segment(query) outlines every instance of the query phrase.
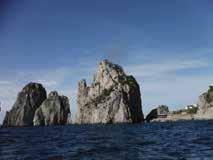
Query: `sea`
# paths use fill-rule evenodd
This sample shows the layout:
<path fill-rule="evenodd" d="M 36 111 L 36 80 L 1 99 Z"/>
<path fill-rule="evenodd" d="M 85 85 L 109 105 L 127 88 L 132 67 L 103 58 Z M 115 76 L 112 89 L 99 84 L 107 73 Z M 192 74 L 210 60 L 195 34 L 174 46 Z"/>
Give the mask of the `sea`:
<path fill-rule="evenodd" d="M 38 127 L 12 128 L 0 128 L 0 160 L 213 160 L 213 121 L 185 121 L 183 122 L 175 122 L 153 123 L 139 124 L 95 125 L 74 125 L 60 126 Z"/>

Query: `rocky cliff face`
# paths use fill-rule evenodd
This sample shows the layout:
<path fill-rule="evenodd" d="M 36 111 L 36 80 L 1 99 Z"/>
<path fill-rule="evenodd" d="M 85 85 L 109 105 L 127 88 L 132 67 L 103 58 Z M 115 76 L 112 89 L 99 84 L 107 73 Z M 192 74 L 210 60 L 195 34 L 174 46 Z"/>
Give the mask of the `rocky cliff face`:
<path fill-rule="evenodd" d="M 78 90 L 78 95 L 77 99 L 78 109 L 76 119 L 76 123 L 82 124 L 99 123 L 134 123 L 141 122 L 144 120 L 142 111 L 141 100 L 140 88 L 134 77 L 126 75 L 121 67 L 117 65 L 113 64 L 107 60 L 103 60 L 99 65 L 97 73 L 94 77 L 94 79 L 91 86 L 87 86 L 86 81 L 82 79 L 79 83 Z"/>
<path fill-rule="evenodd" d="M 210 86 L 209 90 L 205 93 L 200 96 L 198 102 L 198 109 L 199 107 L 196 117 L 196 119 L 213 119 L 213 87 Z"/>
<path fill-rule="evenodd" d="M 68 116 L 70 112 L 70 107 L 68 98 L 64 96 L 59 96 L 57 92 L 55 90 L 48 95 L 48 97 L 36 111 L 35 114 L 34 119 L 33 121 L 35 126 L 42 125 L 64 125 L 68 123 Z"/>
<path fill-rule="evenodd" d="M 8 112 L 6 114 L 3 124 L 3 126 L 7 127 L 12 126 L 32 126 L 33 124 L 33 118 L 36 110 L 46 98 L 46 91 L 41 84 L 37 83 L 28 83 L 18 95 L 17 99 L 11 110 Z"/>

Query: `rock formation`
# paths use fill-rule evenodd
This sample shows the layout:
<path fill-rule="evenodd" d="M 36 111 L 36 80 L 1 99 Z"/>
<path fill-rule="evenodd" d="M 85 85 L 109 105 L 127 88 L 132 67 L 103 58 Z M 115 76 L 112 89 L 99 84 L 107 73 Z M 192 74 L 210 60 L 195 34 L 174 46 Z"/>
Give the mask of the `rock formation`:
<path fill-rule="evenodd" d="M 170 112 L 167 106 L 160 106 L 160 108 L 157 108 L 151 111 L 149 115 L 147 116 L 146 120 L 149 122 L 158 122 L 175 121 L 181 121 L 192 120 L 196 119 L 195 117 L 198 109 L 197 105 L 189 105 L 185 107 L 185 108 L 177 110 Z"/>
<path fill-rule="evenodd" d="M 213 119 L 213 86 L 210 86 L 208 91 L 207 92 L 202 94 L 199 98 L 198 103 L 198 112 L 196 116 L 196 119 Z"/>
<path fill-rule="evenodd" d="M 109 60 L 103 60 L 99 65 L 97 73 L 94 77 L 93 81 L 90 87 L 87 85 L 85 80 L 80 80 L 78 88 L 77 103 L 78 107 L 76 119 L 76 123 L 80 124 L 103 123 L 136 123 L 141 122 L 144 120 L 142 111 L 141 100 L 140 88 L 134 77 L 126 75 L 121 67 L 108 61 Z"/>
<path fill-rule="evenodd" d="M 33 124 L 33 118 L 36 110 L 46 98 L 46 91 L 41 84 L 37 83 L 28 83 L 18 95 L 17 99 L 11 110 L 8 112 L 6 114 L 5 118 L 3 122 L 3 126 L 7 127 L 12 126 L 32 126 Z"/>
<path fill-rule="evenodd" d="M 151 111 L 147 116 L 146 119 L 147 123 L 148 122 L 152 121 L 153 119 L 162 118 L 167 118 L 167 116 L 169 113 L 169 108 L 168 107 L 164 105 L 161 105 Z"/>
<path fill-rule="evenodd" d="M 42 125 L 64 125 L 68 123 L 68 116 L 70 112 L 70 107 L 68 98 L 64 96 L 59 96 L 57 92 L 55 90 L 48 95 L 48 97 L 36 111 L 35 114 L 33 121 L 33 122 L 35 126 Z"/>

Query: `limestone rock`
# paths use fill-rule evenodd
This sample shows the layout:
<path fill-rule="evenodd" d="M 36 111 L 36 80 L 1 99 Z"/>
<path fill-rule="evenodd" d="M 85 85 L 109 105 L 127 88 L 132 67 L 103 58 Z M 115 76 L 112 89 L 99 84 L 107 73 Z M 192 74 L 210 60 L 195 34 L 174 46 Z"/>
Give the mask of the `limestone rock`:
<path fill-rule="evenodd" d="M 12 126 L 32 126 L 33 124 L 33 118 L 36 110 L 46 98 L 46 91 L 41 84 L 37 83 L 28 83 L 18 95 L 17 99 L 11 110 L 8 112 L 6 114 L 3 124 L 3 126 L 7 127 Z"/>
<path fill-rule="evenodd" d="M 206 93 L 203 93 L 200 97 L 199 95 L 198 106 L 198 112 L 196 116 L 196 119 L 213 119 L 213 88 L 211 85 L 209 89 Z"/>
<path fill-rule="evenodd" d="M 59 96 L 57 92 L 55 90 L 48 95 L 48 97 L 36 111 L 35 114 L 33 122 L 34 122 L 34 126 L 43 125 L 64 125 L 68 123 L 68 116 L 70 112 L 70 107 L 68 98 L 64 96 Z"/>
<path fill-rule="evenodd" d="M 167 118 L 167 116 L 169 113 L 169 108 L 168 107 L 164 105 L 161 105 L 151 111 L 147 116 L 146 119 L 147 122 L 149 122 L 155 119 L 163 118 Z"/>
<path fill-rule="evenodd" d="M 92 86 L 87 86 L 86 81 L 82 79 L 79 83 L 78 88 L 77 103 L 78 107 L 76 119 L 76 123 L 80 124 L 103 123 L 136 123 L 144 121 L 142 110 L 141 99 L 140 88 L 134 77 L 126 75 L 123 70 L 120 66 L 112 63 L 107 60 L 103 60 L 99 65 L 99 67 L 91 85 Z"/>

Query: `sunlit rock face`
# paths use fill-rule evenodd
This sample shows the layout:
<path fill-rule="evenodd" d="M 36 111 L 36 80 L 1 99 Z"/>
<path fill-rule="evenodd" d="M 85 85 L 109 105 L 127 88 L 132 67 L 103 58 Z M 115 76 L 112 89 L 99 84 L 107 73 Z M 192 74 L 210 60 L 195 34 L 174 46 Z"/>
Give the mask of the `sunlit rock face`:
<path fill-rule="evenodd" d="M 8 112 L 6 114 L 3 124 L 3 126 L 7 127 L 24 126 L 32 126 L 33 124 L 33 118 L 36 110 L 46 98 L 46 91 L 44 87 L 41 84 L 37 83 L 30 83 L 26 85 L 18 95 L 17 99 L 11 110 Z"/>
<path fill-rule="evenodd" d="M 34 122 L 34 126 L 47 125 L 64 125 L 68 123 L 68 116 L 70 113 L 70 108 L 69 101 L 67 97 L 58 95 L 59 94 L 55 91 L 54 91 L 49 94 L 47 99 L 42 103 L 40 107 L 36 110 L 33 122 Z"/>
<path fill-rule="evenodd" d="M 213 119 L 213 88 L 211 85 L 209 89 L 209 90 L 201 95 L 200 97 L 199 95 L 198 106 L 198 112 L 196 116 L 197 119 Z"/>
<path fill-rule="evenodd" d="M 105 61 L 100 62 L 97 73 L 95 75 L 91 86 L 87 86 L 86 82 L 85 80 L 81 80 L 78 85 L 78 89 L 77 102 L 78 108 L 75 122 L 79 124 L 107 123 L 138 123 L 143 121 L 144 119 L 142 111 L 141 99 L 140 88 L 134 77 L 126 75 L 123 70 L 120 66 L 112 63 L 107 60 L 103 60 Z"/>

